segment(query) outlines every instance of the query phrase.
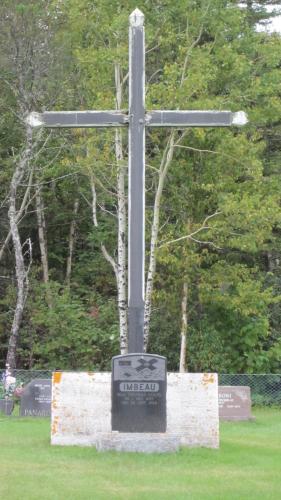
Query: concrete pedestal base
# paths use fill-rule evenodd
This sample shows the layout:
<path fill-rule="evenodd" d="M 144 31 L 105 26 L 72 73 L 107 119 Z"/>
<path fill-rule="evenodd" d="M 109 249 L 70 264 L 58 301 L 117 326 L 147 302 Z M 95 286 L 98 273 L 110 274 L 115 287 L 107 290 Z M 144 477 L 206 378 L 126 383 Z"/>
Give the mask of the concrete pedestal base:
<path fill-rule="evenodd" d="M 168 373 L 167 382 L 167 433 L 119 433 L 111 430 L 111 373 L 93 373 L 55 372 L 53 376 L 52 395 L 52 420 L 51 441 L 52 445 L 71 445 L 94 446 L 99 450 L 110 450 L 143 452 L 147 453 L 176 451 L 180 446 L 218 448 L 219 444 L 218 387 L 217 374 L 203 373 Z"/>
<path fill-rule="evenodd" d="M 180 439 L 175 436 L 168 435 L 165 433 L 121 433 L 113 431 L 113 432 L 101 435 L 96 444 L 97 451 L 105 451 L 114 450 L 120 452 L 132 452 L 155 453 L 164 453 L 177 451 L 180 447 Z"/>

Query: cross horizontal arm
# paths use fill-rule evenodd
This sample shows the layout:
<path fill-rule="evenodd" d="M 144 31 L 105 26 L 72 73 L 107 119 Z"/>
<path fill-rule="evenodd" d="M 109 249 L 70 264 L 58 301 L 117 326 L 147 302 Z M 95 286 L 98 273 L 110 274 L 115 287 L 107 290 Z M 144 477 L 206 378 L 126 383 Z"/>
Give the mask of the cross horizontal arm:
<path fill-rule="evenodd" d="M 170 110 L 165 111 L 151 111 L 146 113 L 146 125 L 158 127 L 158 126 L 177 127 L 219 127 L 235 125 L 243 125 L 247 123 L 247 117 L 245 113 L 240 111 L 241 112 L 234 113 L 230 111 L 202 111 L 188 110 L 184 111 Z"/>
<path fill-rule="evenodd" d="M 115 127 L 128 125 L 129 121 L 129 116 L 126 112 L 114 111 L 55 111 L 40 113 L 33 112 L 27 116 L 27 123 L 33 127 L 61 128 L 82 127 Z M 241 111 L 234 113 L 230 111 L 203 111 L 187 110 L 183 111 L 177 110 L 168 110 L 166 111 L 148 111 L 145 116 L 145 125 L 153 127 L 165 126 L 170 127 L 221 127 L 235 125 L 245 125 L 248 121 L 245 113 Z"/>
<path fill-rule="evenodd" d="M 116 127 L 124 125 L 128 123 L 128 115 L 120 111 L 116 111 L 111 111 L 55 111 L 39 113 L 32 112 L 28 117 L 27 121 L 31 126 L 36 127 L 40 126 L 53 128 L 68 127 L 109 127 L 111 126 Z"/>

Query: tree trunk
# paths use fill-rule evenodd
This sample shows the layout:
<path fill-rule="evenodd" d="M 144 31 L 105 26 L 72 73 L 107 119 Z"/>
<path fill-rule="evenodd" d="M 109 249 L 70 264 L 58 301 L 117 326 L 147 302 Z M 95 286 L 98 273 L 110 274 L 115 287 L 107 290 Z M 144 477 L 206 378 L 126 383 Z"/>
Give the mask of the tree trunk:
<path fill-rule="evenodd" d="M 16 207 L 16 202 L 17 190 L 22 180 L 28 166 L 28 164 L 32 154 L 32 133 L 31 128 L 27 125 L 26 134 L 26 145 L 23 153 L 17 164 L 12 178 L 11 185 L 8 216 L 14 249 L 16 268 L 17 298 L 8 346 L 8 349 L 6 361 L 12 369 L 16 369 L 16 354 L 20 327 L 22 319 L 24 307 L 28 289 L 28 271 L 25 267 L 23 250 L 18 227 L 18 215 Z M 30 253 L 31 251 L 31 244 L 30 246 Z"/>
<path fill-rule="evenodd" d="M 29 178 L 28 185 L 23 198 L 20 208 L 17 212 L 16 218 L 16 222 L 18 223 L 22 217 L 24 212 L 27 208 L 30 202 L 30 194 L 33 177 L 34 169 L 35 168 L 31 167 L 30 172 Z M 10 229 L 0 250 L 0 261 L 2 260 L 5 250 L 10 241 L 12 236 L 11 229 Z"/>
<path fill-rule="evenodd" d="M 160 213 L 160 206 L 163 189 L 168 170 L 173 158 L 176 133 L 174 130 L 170 134 L 162 159 L 159 170 L 158 186 L 155 197 L 153 217 L 151 232 L 150 251 L 149 264 L 146 282 L 145 307 L 144 318 L 144 350 L 146 351 L 149 339 L 149 330 L 152 305 L 152 299 L 154 280 L 156 269 L 156 252 L 158 240 Z M 187 47 L 181 73 L 179 88 L 183 86 L 186 76 L 186 71 L 188 66 L 188 62 L 193 50 L 200 41 L 203 33 L 204 22 L 199 31 L 197 38 L 193 40 L 189 47 Z M 177 142 L 176 145 L 178 145 L 184 134 Z M 205 14 L 206 16 L 209 9 L 208 5 Z"/>
<path fill-rule="evenodd" d="M 160 207 L 165 178 L 166 178 L 169 167 L 173 158 L 175 133 L 173 130 L 169 137 L 162 159 L 159 171 L 159 176 L 157 189 L 154 204 L 153 219 L 151 231 L 150 249 L 149 264 L 146 283 L 145 305 L 144 320 L 144 350 L 147 350 L 149 335 L 149 329 L 152 305 L 152 297 L 155 273 L 156 269 L 156 252 L 158 239 L 160 215 Z"/>
<path fill-rule="evenodd" d="M 79 201 L 77 197 L 74 202 L 73 211 L 73 217 L 70 225 L 69 238 L 69 249 L 68 253 L 66 271 L 66 275 L 65 280 L 68 287 L 70 286 L 70 282 L 72 267 L 72 262 L 75 239 L 76 219 L 76 218 L 78 211 L 79 205 Z"/>
<path fill-rule="evenodd" d="M 90 174 L 90 178 L 92 197 L 92 217 L 93 223 L 96 228 L 98 227 L 98 223 L 96 209 L 96 205 L 97 201 L 96 196 L 96 189 L 94 179 L 92 174 Z M 115 261 L 111 255 L 108 252 L 104 244 L 102 242 L 101 244 L 101 248 L 103 256 L 112 267 L 115 274 L 116 280 L 118 275 L 117 269 L 117 265 Z"/>
<path fill-rule="evenodd" d="M 48 256 L 47 251 L 46 228 L 44 210 L 44 203 L 41 192 L 41 187 L 37 184 L 35 196 L 36 207 L 36 211 L 38 230 L 39 245 L 40 249 L 42 267 L 43 277 L 43 281 L 46 285 L 49 281 Z"/>
<path fill-rule="evenodd" d="M 186 280 L 183 285 L 182 297 L 181 310 L 181 315 L 182 319 L 181 326 L 181 339 L 180 354 L 180 358 L 179 373 L 183 373 L 187 371 L 186 362 L 186 357 L 187 335 L 187 308 L 188 288 L 188 284 Z"/>
<path fill-rule="evenodd" d="M 124 164 L 124 160 L 122 140 L 122 131 L 116 128 L 115 135 L 115 154 L 117 166 L 117 196 L 118 206 L 117 210 L 118 224 L 118 248 L 117 263 L 114 259 L 108 252 L 104 244 L 101 242 L 101 248 L 104 258 L 109 262 L 113 269 L 115 275 L 117 287 L 117 298 L 119 318 L 119 325 L 120 351 L 122 355 L 128 352 L 128 336 L 127 313 L 127 281 L 126 258 L 126 205 L 125 178 L 128 166 Z M 116 109 L 121 109 L 122 97 L 122 87 L 120 65 L 116 62 L 115 67 L 116 103 Z M 93 175 L 90 175 L 91 188 L 92 194 L 92 217 L 94 226 L 98 228 L 98 223 L 96 209 L 97 202 L 96 197 L 95 181 Z"/>
<path fill-rule="evenodd" d="M 117 284 L 118 304 L 119 316 L 120 338 L 120 351 L 122 355 L 128 352 L 128 334 L 127 311 L 127 283 L 126 260 L 126 204 L 125 181 L 125 177 L 127 168 L 124 164 L 124 159 L 122 143 L 122 133 L 121 129 L 116 128 L 115 133 L 115 152 L 118 171 L 117 172 L 117 186 L 118 208 L 118 246 L 117 269 Z M 116 109 L 121 109 L 122 101 L 122 89 L 120 69 L 120 65 L 116 62 L 115 65 L 116 104 Z"/>
<path fill-rule="evenodd" d="M 40 251 L 42 268 L 43 276 L 43 281 L 46 286 L 46 301 L 50 310 L 52 307 L 52 297 L 51 290 L 49 284 L 49 272 L 48 261 L 47 240 L 46 223 L 45 219 L 44 206 L 44 202 L 41 191 L 41 187 L 37 183 L 35 194 L 36 211 L 38 230 L 38 235 Z"/>

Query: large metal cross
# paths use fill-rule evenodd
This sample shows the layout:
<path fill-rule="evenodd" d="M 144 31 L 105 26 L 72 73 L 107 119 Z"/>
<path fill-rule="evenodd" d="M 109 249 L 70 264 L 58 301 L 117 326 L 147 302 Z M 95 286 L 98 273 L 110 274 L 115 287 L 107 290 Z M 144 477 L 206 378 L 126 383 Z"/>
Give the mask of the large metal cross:
<path fill-rule="evenodd" d="M 243 125 L 248 121 L 244 112 L 233 113 L 229 111 L 174 111 L 170 110 L 162 111 L 145 111 L 145 56 L 144 33 L 144 15 L 139 9 L 135 9 L 129 17 L 130 24 L 129 31 L 129 111 L 55 111 L 40 113 L 30 113 L 28 123 L 33 126 L 43 126 L 48 128 L 83 127 L 112 127 L 127 126 L 129 133 L 129 154 L 128 231 L 128 323 L 129 327 L 128 346 L 129 353 L 143 353 L 144 307 L 144 294 L 145 218 L 145 127 L 224 127 L 234 125 Z"/>

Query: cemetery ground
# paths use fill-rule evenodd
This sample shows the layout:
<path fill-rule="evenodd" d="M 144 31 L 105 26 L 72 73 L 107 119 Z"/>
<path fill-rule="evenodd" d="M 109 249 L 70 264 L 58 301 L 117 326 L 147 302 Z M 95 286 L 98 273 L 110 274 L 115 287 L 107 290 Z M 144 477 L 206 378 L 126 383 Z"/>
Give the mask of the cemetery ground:
<path fill-rule="evenodd" d="M 265 499 L 279 500 L 281 490 L 281 409 L 253 408 L 253 414 L 256 420 L 247 422 L 221 422 L 221 445 L 219 450 L 205 449 L 183 449 L 173 454 L 154 454 L 150 455 L 130 453 L 98 452 L 93 448 L 66 447 L 50 446 L 50 421 L 46 418 L 34 418 L 0 417 L 0 499 L 5 500 L 67 500 L 130 499 L 227 499 Z"/>

